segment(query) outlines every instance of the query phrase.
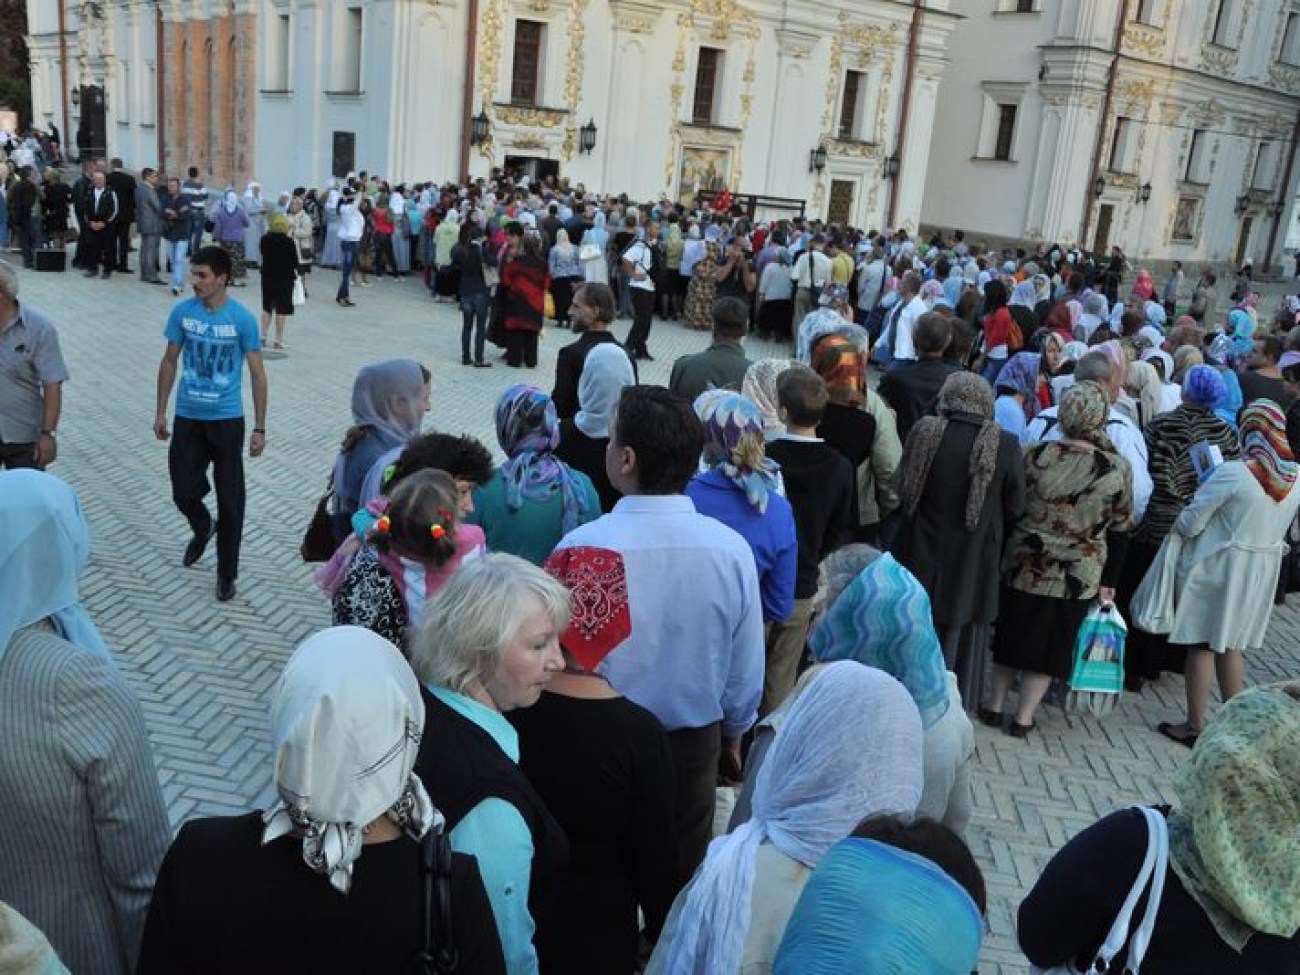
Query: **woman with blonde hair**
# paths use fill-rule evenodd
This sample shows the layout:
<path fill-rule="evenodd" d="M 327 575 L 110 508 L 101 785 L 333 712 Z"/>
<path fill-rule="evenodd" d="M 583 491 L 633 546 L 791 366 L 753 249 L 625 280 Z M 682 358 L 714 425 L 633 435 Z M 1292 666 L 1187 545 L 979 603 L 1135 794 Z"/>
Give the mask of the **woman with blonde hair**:
<path fill-rule="evenodd" d="M 294 314 L 293 293 L 299 262 L 297 247 L 290 235 L 292 221 L 288 215 L 278 212 L 270 215 L 267 232 L 260 241 L 262 306 L 261 335 L 263 346 L 267 345 L 272 314 L 275 320 L 275 336 L 271 348 L 283 351 L 286 318 Z"/>

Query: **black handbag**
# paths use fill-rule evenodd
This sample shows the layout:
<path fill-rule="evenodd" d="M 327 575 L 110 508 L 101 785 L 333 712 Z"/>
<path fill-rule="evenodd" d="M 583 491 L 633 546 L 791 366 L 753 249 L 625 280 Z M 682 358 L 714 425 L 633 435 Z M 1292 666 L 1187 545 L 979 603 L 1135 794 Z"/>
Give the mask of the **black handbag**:
<path fill-rule="evenodd" d="M 451 908 L 451 874 L 452 852 L 448 838 L 442 828 L 430 828 L 421 840 L 422 910 L 422 948 L 415 956 L 415 971 L 421 975 L 446 975 L 457 970 L 460 961 L 455 947 Z"/>
<path fill-rule="evenodd" d="M 333 476 L 331 473 L 327 486 L 326 492 L 319 498 L 314 513 L 301 542 L 300 553 L 305 562 L 324 562 L 330 559 L 337 547 L 330 509 L 330 502 L 333 496 Z"/>

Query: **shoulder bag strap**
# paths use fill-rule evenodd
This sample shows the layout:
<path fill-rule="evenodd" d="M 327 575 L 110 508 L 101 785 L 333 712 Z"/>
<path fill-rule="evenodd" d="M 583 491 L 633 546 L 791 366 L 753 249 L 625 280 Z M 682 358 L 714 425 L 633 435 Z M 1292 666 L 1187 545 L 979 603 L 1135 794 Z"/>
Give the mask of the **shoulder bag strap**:
<path fill-rule="evenodd" d="M 1155 846 L 1155 858 L 1146 908 L 1141 922 L 1130 940 L 1126 969 L 1134 974 L 1138 973 L 1151 939 L 1162 897 L 1168 865 L 1169 846 L 1167 820 L 1159 811 L 1144 806 L 1142 810 L 1147 820 L 1149 833 L 1149 846 Z"/>
<path fill-rule="evenodd" d="M 416 955 L 417 970 L 427 975 L 444 975 L 457 971 L 459 960 L 454 944 L 454 929 L 452 921 L 450 884 L 452 853 L 449 841 L 441 828 L 430 828 L 421 840 L 422 910 L 421 914 L 422 948 Z"/>
<path fill-rule="evenodd" d="M 1108 972 L 1113 959 L 1129 940 L 1129 932 L 1136 905 L 1152 880 L 1159 852 L 1159 837 L 1150 817 L 1151 810 L 1139 807 L 1147 823 L 1148 831 L 1148 843 L 1142 866 L 1105 940 L 1100 947 L 1089 972 Z M 1153 926 L 1154 914 L 1149 900 L 1147 913 Z M 1137 967 L 1130 958 L 1127 968 L 1136 973 Z M 1163 888 L 1163 874 L 1160 874 L 1160 883 Z M 1144 943 L 1142 947 L 1143 954 L 1146 947 Z"/>

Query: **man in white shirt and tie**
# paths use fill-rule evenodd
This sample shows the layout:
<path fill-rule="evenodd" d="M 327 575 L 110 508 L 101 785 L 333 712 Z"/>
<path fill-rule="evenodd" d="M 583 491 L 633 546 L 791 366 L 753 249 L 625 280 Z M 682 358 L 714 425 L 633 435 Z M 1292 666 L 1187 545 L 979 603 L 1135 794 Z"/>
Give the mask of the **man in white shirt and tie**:
<path fill-rule="evenodd" d="M 929 310 L 919 295 L 922 282 L 920 274 L 915 271 L 908 271 L 902 277 L 899 287 L 900 297 L 895 307 L 890 313 L 875 348 L 885 353 L 879 357 L 889 365 L 918 359 L 913 338 L 916 321 Z"/>
<path fill-rule="evenodd" d="M 832 270 L 831 260 L 823 252 L 825 245 L 825 237 L 815 236 L 810 239 L 806 250 L 799 256 L 791 270 L 791 276 L 795 285 L 793 331 L 797 336 L 799 327 L 806 315 L 819 305 L 817 297 L 822 287 L 831 280 Z"/>

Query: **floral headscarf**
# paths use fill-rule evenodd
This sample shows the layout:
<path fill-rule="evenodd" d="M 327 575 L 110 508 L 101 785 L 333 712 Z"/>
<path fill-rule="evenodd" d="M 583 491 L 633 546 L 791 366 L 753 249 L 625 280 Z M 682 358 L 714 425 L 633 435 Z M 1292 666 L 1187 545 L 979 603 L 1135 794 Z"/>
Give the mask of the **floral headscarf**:
<path fill-rule="evenodd" d="M 589 501 L 580 489 L 570 468 L 552 453 L 559 442 L 560 428 L 554 404 L 548 395 L 533 386 L 518 384 L 506 390 L 496 406 L 495 419 L 498 442 L 509 458 L 501 467 L 507 506 L 511 511 L 518 511 L 526 501 L 546 501 L 558 491 L 562 494 L 562 531 L 566 533 L 577 527 Z"/>
<path fill-rule="evenodd" d="M 1058 411 L 1060 425 L 1066 437 L 1089 442 L 1106 451 L 1114 453 L 1116 449 L 1103 431 L 1109 412 L 1109 401 L 1100 384 L 1090 381 L 1082 381 L 1070 385 L 1062 395 Z"/>
<path fill-rule="evenodd" d="M 1296 481 L 1300 469 L 1293 456 L 1286 433 L 1286 416 L 1275 402 L 1262 398 L 1253 402 L 1242 411 L 1239 418 L 1239 431 L 1241 446 L 1241 457 L 1266 494 L 1274 501 L 1280 502 L 1286 498 Z"/>
<path fill-rule="evenodd" d="M 1249 688 L 1228 701 L 1199 736 L 1191 755 L 1175 774 L 1174 787 L 1178 800 L 1169 820 L 1171 866 L 1186 889 L 1207 914 L 1219 935 L 1239 953 L 1256 932 L 1292 939 L 1300 928 L 1300 741 L 1300 684 L 1291 683 Z"/>
<path fill-rule="evenodd" d="M 765 513 L 769 494 L 779 489 L 779 466 L 763 456 L 757 467 L 747 463 L 749 453 L 755 461 L 762 453 L 764 415 L 756 404 L 741 394 L 721 389 L 712 389 L 704 392 L 695 401 L 694 408 L 704 427 L 704 461 L 708 466 L 717 468 L 744 492 L 749 503 L 761 514 Z M 744 444 L 750 436 L 754 442 Z"/>

